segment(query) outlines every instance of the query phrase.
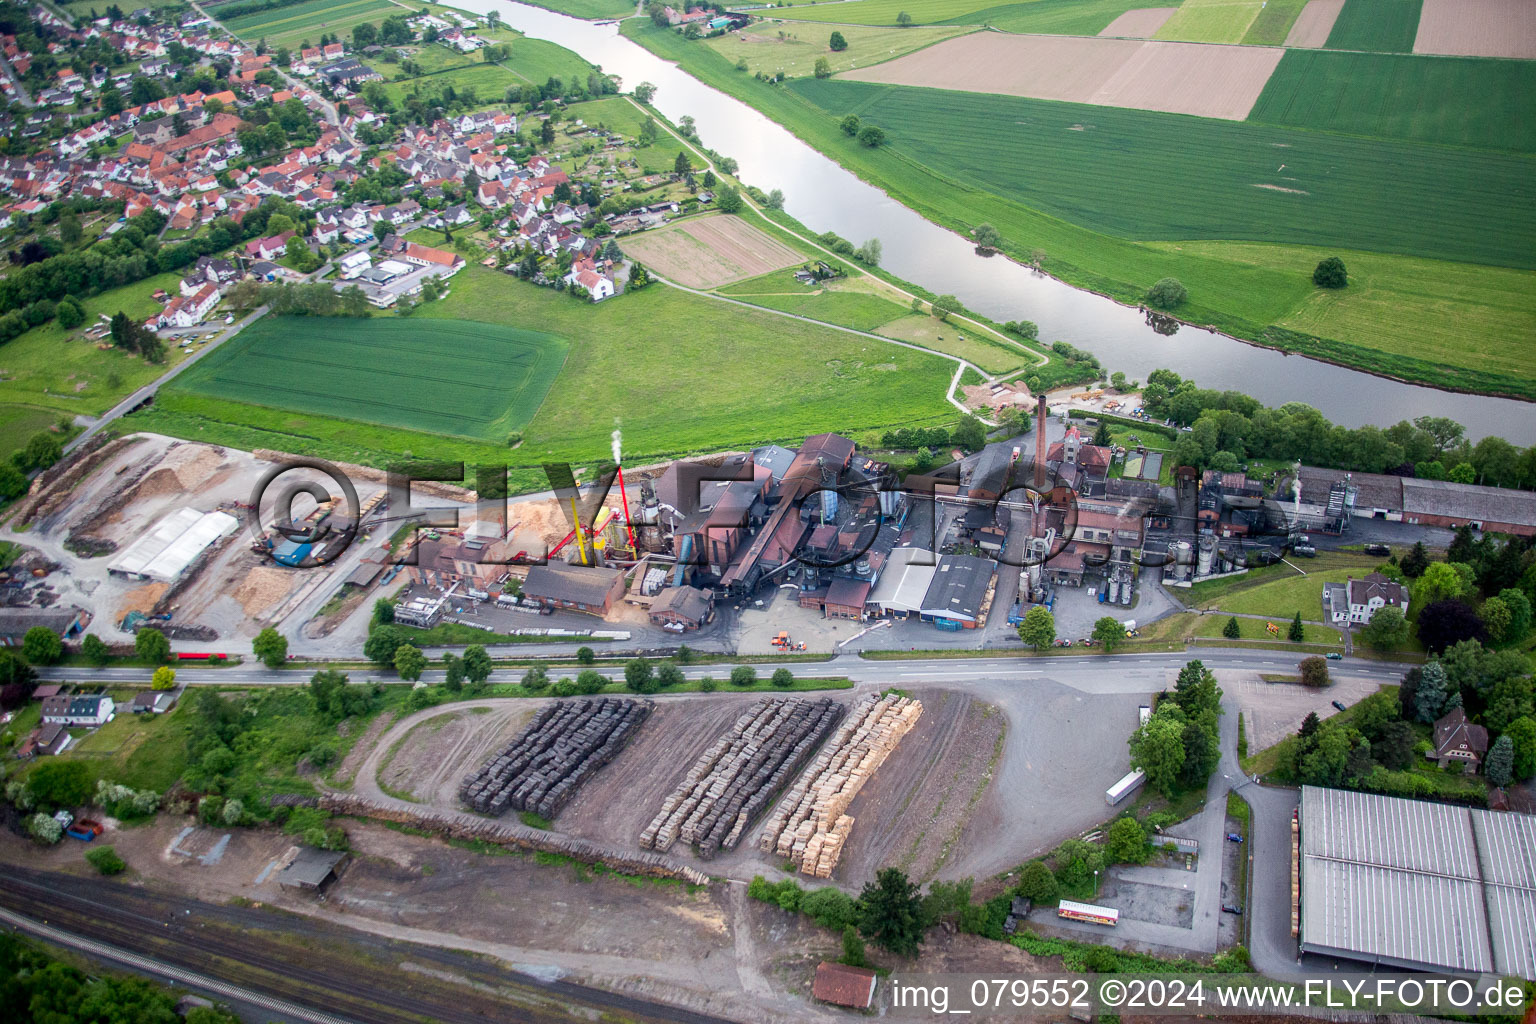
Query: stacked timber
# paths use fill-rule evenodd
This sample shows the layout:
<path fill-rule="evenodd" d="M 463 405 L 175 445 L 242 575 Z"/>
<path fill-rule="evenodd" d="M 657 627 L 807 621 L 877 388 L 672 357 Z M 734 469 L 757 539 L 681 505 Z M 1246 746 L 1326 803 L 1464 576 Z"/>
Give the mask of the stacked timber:
<path fill-rule="evenodd" d="M 557 854 L 631 875 L 680 879 L 698 885 L 709 885 L 710 877 L 687 865 L 673 862 L 658 854 L 647 854 L 615 849 L 592 842 L 512 823 L 493 821 L 458 812 L 436 812 L 403 805 L 399 801 L 386 804 L 349 794 L 327 793 L 319 797 L 319 805 L 331 814 L 403 824 L 451 839 L 487 842 L 516 849 Z"/>
<path fill-rule="evenodd" d="M 585 698 L 546 705 L 517 737 L 477 771 L 465 777 L 458 792 L 462 803 L 478 811 L 498 815 L 510 810 L 529 811 L 552 820 L 591 775 L 614 758 L 630 740 L 653 708 L 653 702 L 613 698 Z"/>
<path fill-rule="evenodd" d="M 750 823 L 764 811 L 835 726 L 843 713 L 843 705 L 826 697 L 818 700 L 767 698 L 758 701 L 698 759 L 638 839 L 643 848 L 667 851 L 678 839 L 693 846 L 706 859 L 721 849 L 733 849 Z"/>
<path fill-rule="evenodd" d="M 923 710 L 920 701 L 893 695 L 879 698 L 871 694 L 854 707 L 825 750 L 803 774 L 767 822 L 758 842 L 761 850 L 791 859 L 802 873 L 820 878 L 831 877 L 855 820 L 845 812 L 859 791 L 916 723 Z"/>

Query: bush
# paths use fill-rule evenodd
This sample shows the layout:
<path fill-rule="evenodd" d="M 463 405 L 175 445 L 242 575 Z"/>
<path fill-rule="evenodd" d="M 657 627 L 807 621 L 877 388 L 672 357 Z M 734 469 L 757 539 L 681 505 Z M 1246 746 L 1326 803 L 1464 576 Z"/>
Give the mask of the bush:
<path fill-rule="evenodd" d="M 734 685 L 740 687 L 746 687 L 754 685 L 757 680 L 756 670 L 751 665 L 739 665 L 732 669 L 730 676 L 730 682 Z"/>
<path fill-rule="evenodd" d="M 1122 817 L 1114 822 L 1107 832 L 1106 847 L 1109 856 L 1118 862 L 1138 864 L 1146 860 L 1148 853 L 1148 839 L 1146 831 L 1140 823 L 1131 817 Z"/>
<path fill-rule="evenodd" d="M 1302 660 L 1299 666 L 1301 682 L 1308 687 L 1321 688 L 1330 685 L 1330 678 L 1326 660 L 1322 657 L 1312 656 Z"/>
<path fill-rule="evenodd" d="M 49 815 L 39 812 L 26 819 L 28 831 L 35 840 L 46 845 L 56 844 L 62 838 L 63 828 L 58 821 Z"/>
<path fill-rule="evenodd" d="M 81 643 L 81 654 L 96 667 L 104 666 L 110 658 L 110 651 L 106 643 L 94 634 L 86 634 Z"/>
<path fill-rule="evenodd" d="M 781 689 L 787 689 L 792 687 L 794 683 L 794 675 L 788 668 L 780 667 L 773 672 L 771 678 L 771 682 L 774 687 Z"/>
<path fill-rule="evenodd" d="M 829 48 L 835 52 L 840 52 L 847 49 L 848 44 L 845 38 L 840 31 L 833 31 L 830 36 L 829 41 Z"/>
<path fill-rule="evenodd" d="M 24 635 L 22 646 L 22 654 L 31 663 L 41 665 L 51 665 L 58 661 L 63 653 L 63 645 L 59 635 L 47 627 L 39 625 L 31 628 Z"/>
<path fill-rule="evenodd" d="M 581 646 L 576 652 L 576 659 L 580 665 L 590 665 L 594 663 L 595 659 L 595 654 L 592 648 L 588 646 Z"/>
<path fill-rule="evenodd" d="M 153 628 L 146 628 L 139 631 L 135 637 L 134 645 L 136 656 L 145 661 L 160 663 L 168 660 L 171 652 L 170 642 L 160 630 Z"/>
<path fill-rule="evenodd" d="M 1040 861 L 1033 861 L 1025 866 L 1021 874 L 1020 880 L 1016 888 L 1019 895 L 1038 905 L 1047 905 L 1056 900 L 1059 890 L 1057 880 L 1047 865 Z"/>
<path fill-rule="evenodd" d="M 805 894 L 800 902 L 800 910 L 823 927 L 839 932 L 857 921 L 857 908 L 852 898 L 842 891 L 832 887 L 824 887 Z"/>
<path fill-rule="evenodd" d="M 585 695 L 591 695 L 601 692 L 608 684 L 608 679 L 592 669 L 586 669 L 579 673 L 574 684 L 577 691 Z"/>
<path fill-rule="evenodd" d="M 120 874 L 125 870 L 127 865 L 111 846 L 98 846 L 88 851 L 84 858 L 102 875 L 108 876 Z"/>
<path fill-rule="evenodd" d="M 698 690 L 705 693 L 714 692 L 718 685 L 715 679 L 711 677 L 703 677 L 698 684 Z"/>
<path fill-rule="evenodd" d="M 569 678 L 563 678 L 554 683 L 551 689 L 552 694 L 557 697 L 569 697 L 574 695 L 578 692 L 576 683 Z"/>
<path fill-rule="evenodd" d="M 1183 304 L 1187 300 L 1188 294 L 1184 286 L 1175 278 L 1167 277 L 1156 282 L 1146 293 L 1146 304 L 1162 310 L 1172 310 Z"/>

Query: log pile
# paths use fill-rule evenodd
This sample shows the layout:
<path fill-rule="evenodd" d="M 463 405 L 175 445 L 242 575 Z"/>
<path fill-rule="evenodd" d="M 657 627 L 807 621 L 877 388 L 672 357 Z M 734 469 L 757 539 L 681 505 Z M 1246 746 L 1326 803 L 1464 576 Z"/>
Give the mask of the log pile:
<path fill-rule="evenodd" d="M 655 706 L 652 702 L 613 698 L 585 698 L 553 703 L 541 709 L 523 731 L 484 766 L 464 778 L 458 795 L 464 804 L 478 811 L 499 815 L 509 809 L 529 811 L 552 820 L 590 776 L 620 752 Z"/>
<path fill-rule="evenodd" d="M 917 700 L 892 695 L 881 698 L 870 695 L 855 707 L 827 747 L 794 786 L 766 824 L 759 841 L 761 850 L 791 859 L 803 874 L 829 879 L 855 820 L 845 812 L 854 798 L 920 717 L 923 705 Z"/>
<path fill-rule="evenodd" d="M 351 794 L 327 793 L 319 799 L 320 806 L 334 814 L 403 824 L 451 839 L 481 841 L 522 850 L 560 854 L 590 864 L 601 865 L 626 874 L 650 877 L 674 878 L 700 885 L 709 885 L 710 877 L 686 865 L 673 863 L 660 855 L 635 853 L 607 848 L 591 842 L 511 823 L 476 818 L 457 812 L 436 812 L 383 805 Z"/>
<path fill-rule="evenodd" d="M 733 849 L 748 826 L 768 806 L 842 717 L 843 705 L 826 697 L 818 700 L 766 698 L 757 702 L 697 760 L 677 789 L 664 802 L 658 814 L 638 839 L 643 848 L 667 851 L 677 839 L 694 846 L 702 857 L 709 857 L 721 849 Z"/>

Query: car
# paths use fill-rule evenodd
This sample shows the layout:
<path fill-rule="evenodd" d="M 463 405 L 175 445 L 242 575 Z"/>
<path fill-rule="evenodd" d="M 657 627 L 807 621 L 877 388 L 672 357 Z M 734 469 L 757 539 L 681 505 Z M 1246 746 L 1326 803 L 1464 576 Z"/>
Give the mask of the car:
<path fill-rule="evenodd" d="M 1235 915 L 1241 916 L 1243 912 L 1241 908 L 1233 905 L 1222 905 L 1221 909 L 1223 912 Z"/>
<path fill-rule="evenodd" d="M 1344 656 L 1339 652 L 1330 652 L 1325 655 L 1327 660 L 1342 660 Z"/>
<path fill-rule="evenodd" d="M 1236 843 L 1243 843 L 1243 837 L 1237 833 L 1226 833 L 1226 840 Z"/>
<path fill-rule="evenodd" d="M 224 322 L 227 326 L 233 324 L 235 319 L 232 313 L 225 317 Z"/>
<path fill-rule="evenodd" d="M 1337 700 L 1332 700 L 1332 706 L 1338 711 L 1342 712 L 1347 710 L 1346 706 L 1341 702 Z"/>

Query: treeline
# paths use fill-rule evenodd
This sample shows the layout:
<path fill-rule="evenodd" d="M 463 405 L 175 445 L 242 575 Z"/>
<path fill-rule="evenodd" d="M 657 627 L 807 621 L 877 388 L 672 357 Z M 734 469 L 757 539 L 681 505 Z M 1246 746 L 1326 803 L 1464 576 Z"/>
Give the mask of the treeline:
<path fill-rule="evenodd" d="M 283 315 L 362 318 L 370 316 L 373 308 L 360 288 L 354 285 L 338 291 L 330 284 L 323 282 L 301 283 L 264 283 L 244 279 L 227 292 L 227 300 L 237 309 L 248 310 L 267 304 L 274 315 Z"/>
<path fill-rule="evenodd" d="M 1136 729 L 1129 741 L 1132 766 L 1145 772 L 1148 785 L 1169 798 L 1180 792 L 1204 788 L 1219 759 L 1219 720 L 1222 691 L 1217 685 L 1214 674 L 1197 659 L 1180 670 L 1173 692 L 1160 694 L 1153 713 L 1147 722 Z"/>
<path fill-rule="evenodd" d="M 1330 423 L 1317 409 L 1295 401 L 1273 409 L 1240 392 L 1202 389 L 1168 369 L 1153 370 L 1142 393 L 1144 409 L 1150 414 L 1193 429 L 1176 440 L 1172 453 L 1174 464 L 1233 472 L 1249 457 L 1300 460 L 1308 465 L 1506 487 L 1536 489 L 1536 448 L 1520 449 L 1502 438 L 1490 436 L 1474 444 L 1465 438 L 1465 428 L 1450 418 L 1423 416 L 1388 427 L 1366 426 L 1352 429 Z"/>
<path fill-rule="evenodd" d="M 310 2 L 310 0 L 239 0 L 239 2 L 218 5 L 213 11 L 222 22 L 250 15 L 297 5 Z"/>

